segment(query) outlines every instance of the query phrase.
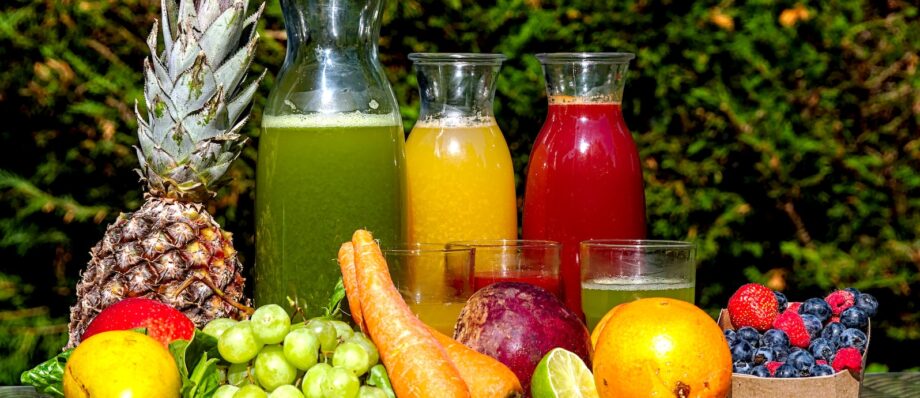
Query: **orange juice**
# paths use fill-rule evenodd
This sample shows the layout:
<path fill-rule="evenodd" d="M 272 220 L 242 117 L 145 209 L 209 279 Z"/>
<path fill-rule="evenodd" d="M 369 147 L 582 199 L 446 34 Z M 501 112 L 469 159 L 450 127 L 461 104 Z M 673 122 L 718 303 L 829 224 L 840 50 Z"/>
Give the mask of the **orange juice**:
<path fill-rule="evenodd" d="M 516 201 L 512 163 L 507 145 L 494 119 L 490 118 L 486 121 L 465 123 L 460 121 L 449 123 L 443 120 L 427 123 L 421 122 L 412 129 L 406 144 L 409 203 L 409 237 L 411 242 L 442 243 L 461 240 L 500 239 L 515 239 L 517 235 Z"/>

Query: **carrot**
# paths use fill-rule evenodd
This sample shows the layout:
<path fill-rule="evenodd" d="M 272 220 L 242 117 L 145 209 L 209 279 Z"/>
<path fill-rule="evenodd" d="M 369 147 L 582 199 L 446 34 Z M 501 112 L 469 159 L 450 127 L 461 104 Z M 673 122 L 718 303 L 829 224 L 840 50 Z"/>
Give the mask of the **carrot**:
<path fill-rule="evenodd" d="M 523 396 L 523 389 L 517 376 L 505 365 L 492 357 L 480 353 L 435 330 L 429 326 L 429 331 L 446 350 L 452 362 L 456 365 L 461 376 L 470 389 L 471 396 L 475 398 L 510 398 Z"/>
<path fill-rule="evenodd" d="M 346 295 L 353 320 L 362 332 L 367 332 L 364 322 L 360 304 L 359 295 L 354 258 L 354 248 L 351 242 L 346 242 L 341 247 L 338 253 L 338 262 L 340 266 L 344 286 L 346 291 Z"/>
<path fill-rule="evenodd" d="M 456 367 L 449 358 L 446 351 L 431 334 L 423 323 L 416 318 L 402 298 L 392 282 L 382 252 L 370 233 L 364 230 L 358 230 L 353 234 L 352 241 L 355 253 L 355 270 L 362 316 L 369 335 L 377 347 L 391 380 L 394 391 L 399 398 L 432 398 L 471 397 L 469 390 Z"/>

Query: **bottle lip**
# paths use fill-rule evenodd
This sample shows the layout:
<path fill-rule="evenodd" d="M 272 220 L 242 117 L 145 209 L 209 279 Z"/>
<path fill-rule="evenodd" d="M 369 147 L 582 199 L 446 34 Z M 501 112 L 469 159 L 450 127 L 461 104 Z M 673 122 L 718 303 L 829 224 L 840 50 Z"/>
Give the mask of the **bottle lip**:
<path fill-rule="evenodd" d="M 487 65 L 495 65 L 500 66 L 507 58 L 504 54 L 496 53 L 410 53 L 407 57 L 417 65 L 444 64 L 458 64 Z"/>
<path fill-rule="evenodd" d="M 561 52 L 557 53 L 540 53 L 535 55 L 538 60 L 544 64 L 584 63 L 626 63 L 635 58 L 635 54 L 626 52 Z"/>

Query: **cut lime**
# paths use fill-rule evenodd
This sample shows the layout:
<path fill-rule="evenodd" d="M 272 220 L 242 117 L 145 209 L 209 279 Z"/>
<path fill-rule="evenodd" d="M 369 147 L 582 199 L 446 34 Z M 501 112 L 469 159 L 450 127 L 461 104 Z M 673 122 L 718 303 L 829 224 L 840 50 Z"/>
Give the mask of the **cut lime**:
<path fill-rule="evenodd" d="M 541 360 L 534 371 L 531 381 L 531 393 L 533 398 L 597 398 L 598 395 L 592 373 L 578 355 L 561 348 L 555 348 L 548 352 Z"/>

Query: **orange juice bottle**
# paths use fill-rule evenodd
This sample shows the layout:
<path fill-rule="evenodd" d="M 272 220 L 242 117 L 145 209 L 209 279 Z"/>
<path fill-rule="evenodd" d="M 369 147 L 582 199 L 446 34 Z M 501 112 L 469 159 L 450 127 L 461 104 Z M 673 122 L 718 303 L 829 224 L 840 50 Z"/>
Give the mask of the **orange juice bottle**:
<path fill-rule="evenodd" d="M 445 243 L 458 240 L 513 239 L 517 238 L 517 215 L 514 176 L 510 152 L 492 113 L 495 82 L 504 56 L 497 54 L 415 54 L 408 56 L 414 63 L 421 95 L 421 110 L 419 120 L 410 133 L 406 146 L 409 241 L 415 243 Z M 410 277 L 411 283 L 436 289 L 448 285 L 442 272 L 431 270 L 415 270 Z M 415 310 L 447 312 L 452 304 L 445 301 L 443 308 L 429 306 Z"/>

